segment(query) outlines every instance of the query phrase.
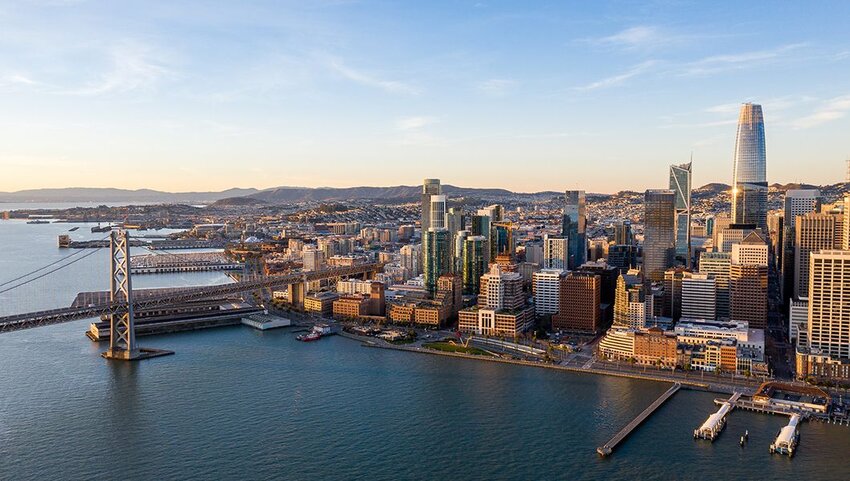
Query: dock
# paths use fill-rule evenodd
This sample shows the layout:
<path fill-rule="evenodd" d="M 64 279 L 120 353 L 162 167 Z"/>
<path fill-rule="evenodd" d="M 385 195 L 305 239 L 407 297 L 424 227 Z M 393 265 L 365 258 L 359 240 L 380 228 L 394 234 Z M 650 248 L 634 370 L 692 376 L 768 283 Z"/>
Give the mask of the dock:
<path fill-rule="evenodd" d="M 705 439 L 713 442 L 719 435 L 725 426 L 727 416 L 734 408 L 741 396 L 741 392 L 735 392 L 728 400 L 720 401 L 720 407 L 716 413 L 711 414 L 703 424 L 693 432 L 694 439 Z"/>
<path fill-rule="evenodd" d="M 675 394 L 682 386 L 680 383 L 676 383 L 658 398 L 622 429 L 610 440 L 605 444 L 597 448 L 597 452 L 603 457 L 611 455 L 615 447 L 621 442 L 636 428 L 643 422 L 665 402 Z"/>

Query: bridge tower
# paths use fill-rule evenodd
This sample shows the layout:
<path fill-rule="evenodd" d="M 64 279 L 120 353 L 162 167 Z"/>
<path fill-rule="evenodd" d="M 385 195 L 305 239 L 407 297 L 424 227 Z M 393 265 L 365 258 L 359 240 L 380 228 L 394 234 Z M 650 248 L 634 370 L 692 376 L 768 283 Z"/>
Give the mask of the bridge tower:
<path fill-rule="evenodd" d="M 174 353 L 169 351 L 141 348 L 136 344 L 135 334 L 133 296 L 130 269 L 130 235 L 125 229 L 111 231 L 110 238 L 110 299 L 112 303 L 120 303 L 110 316 L 110 342 L 109 349 L 101 355 L 106 359 L 123 360 L 135 360 Z"/>

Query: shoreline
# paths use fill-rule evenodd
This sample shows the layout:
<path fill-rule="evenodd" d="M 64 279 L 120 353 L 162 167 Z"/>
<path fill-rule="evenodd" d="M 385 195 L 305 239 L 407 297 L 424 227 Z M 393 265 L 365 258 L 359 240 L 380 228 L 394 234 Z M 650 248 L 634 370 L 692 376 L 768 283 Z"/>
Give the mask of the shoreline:
<path fill-rule="evenodd" d="M 340 336 L 360 342 L 363 347 L 384 349 L 465 359 L 548 369 L 584 374 L 607 376 L 672 384 L 677 382 L 687 389 L 729 395 L 734 391 L 710 384 L 694 381 L 675 379 L 643 374 L 623 372 L 615 372 L 592 368 L 587 369 L 569 366 L 564 366 L 546 363 L 512 359 L 507 359 L 489 356 L 481 356 L 469 354 L 443 351 L 438 350 L 400 345 L 392 345 L 384 343 L 376 342 L 370 338 L 366 338 L 345 332 L 338 332 Z"/>

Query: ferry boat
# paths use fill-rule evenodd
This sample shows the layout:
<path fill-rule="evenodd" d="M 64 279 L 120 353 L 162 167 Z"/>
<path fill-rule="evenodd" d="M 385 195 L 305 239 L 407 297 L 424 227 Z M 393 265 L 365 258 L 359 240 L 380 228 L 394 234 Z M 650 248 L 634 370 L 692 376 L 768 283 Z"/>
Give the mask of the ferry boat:
<path fill-rule="evenodd" d="M 303 342 L 309 342 L 318 340 L 321 338 L 321 334 L 315 331 L 311 331 L 311 332 L 297 336 L 296 339 Z"/>

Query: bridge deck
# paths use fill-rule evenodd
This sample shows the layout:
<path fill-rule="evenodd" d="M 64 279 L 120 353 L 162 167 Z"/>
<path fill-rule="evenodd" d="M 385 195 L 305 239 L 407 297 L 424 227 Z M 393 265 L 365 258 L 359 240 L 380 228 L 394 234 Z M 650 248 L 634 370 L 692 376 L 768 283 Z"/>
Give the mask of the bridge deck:
<path fill-rule="evenodd" d="M 605 444 L 597 448 L 597 452 L 602 456 L 607 456 L 612 454 L 614 448 L 621 442 L 637 427 L 643 422 L 656 410 L 665 402 L 677 392 L 681 387 L 681 383 L 676 383 L 658 398 L 622 429 L 610 440 Z"/>

